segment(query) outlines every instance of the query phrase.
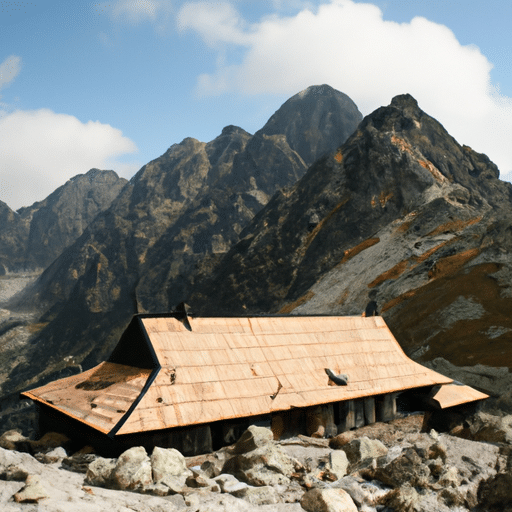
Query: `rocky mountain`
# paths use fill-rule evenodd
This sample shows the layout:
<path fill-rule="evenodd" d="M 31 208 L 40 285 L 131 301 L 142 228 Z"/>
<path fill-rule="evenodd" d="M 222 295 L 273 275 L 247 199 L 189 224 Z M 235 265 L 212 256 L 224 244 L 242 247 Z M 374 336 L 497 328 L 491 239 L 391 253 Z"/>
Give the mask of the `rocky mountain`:
<path fill-rule="evenodd" d="M 241 239 L 224 258 L 212 279 L 194 291 L 188 301 L 194 311 L 203 314 L 279 313 L 284 314 L 338 314 L 343 315 L 382 314 L 396 337 L 409 355 L 420 361 L 430 361 L 441 357 L 456 365 L 483 365 L 512 367 L 512 320 L 509 314 L 512 306 L 512 232 L 512 185 L 499 180 L 499 170 L 486 156 L 460 144 L 449 135 L 441 124 L 421 110 L 410 94 L 394 97 L 389 106 L 380 108 L 364 119 L 354 134 L 339 148 L 317 160 L 295 186 L 276 195 L 241 234 Z"/>
<path fill-rule="evenodd" d="M 235 126 L 227 126 L 218 137 L 207 144 L 190 138 L 170 147 L 165 154 L 144 166 L 116 198 L 109 209 L 97 216 L 75 243 L 63 252 L 12 307 L 30 309 L 43 307 L 46 312 L 38 324 L 41 330 L 31 343 L 13 356 L 14 363 L 5 375 L 3 393 L 11 392 L 30 383 L 92 366 L 108 356 L 122 331 L 134 313 L 146 311 L 167 311 L 188 296 L 195 285 L 204 278 L 237 240 L 241 231 L 277 191 L 294 184 L 307 171 L 307 162 L 338 146 L 354 131 L 362 117 L 349 97 L 327 86 L 314 86 L 296 95 L 275 113 L 263 129 L 252 135 Z M 304 134 L 308 134 L 308 144 L 302 145 Z"/>
<path fill-rule="evenodd" d="M 22 208 L 15 212 L 2 202 L 0 206 L 0 273 L 14 272 L 24 270 L 44 269 L 82 234 L 87 225 L 94 219 L 99 212 L 106 210 L 128 180 L 121 178 L 113 171 L 102 171 L 98 169 L 92 169 L 85 174 L 77 175 L 56 190 L 45 199 L 30 206 Z"/>

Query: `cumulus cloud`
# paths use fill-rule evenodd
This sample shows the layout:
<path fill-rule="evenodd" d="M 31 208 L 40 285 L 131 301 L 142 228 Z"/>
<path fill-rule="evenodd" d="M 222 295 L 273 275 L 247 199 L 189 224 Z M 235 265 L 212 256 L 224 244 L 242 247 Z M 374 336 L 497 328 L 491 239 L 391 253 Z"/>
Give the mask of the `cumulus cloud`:
<path fill-rule="evenodd" d="M 234 6 L 227 2 L 186 2 L 180 10 L 177 17 L 178 27 L 182 30 L 191 28 L 199 31 L 202 37 L 209 46 L 213 47 L 217 47 L 219 43 L 229 43 L 247 46 L 252 44 L 252 36 L 248 31 L 250 30 L 248 24 L 243 19 Z"/>
<path fill-rule="evenodd" d="M 19 56 L 11 55 L 4 60 L 0 65 L 0 90 L 9 84 L 13 80 L 14 80 L 19 73 L 21 69 L 21 59 Z"/>
<path fill-rule="evenodd" d="M 229 47 L 236 50 L 226 58 L 217 60 L 217 69 L 212 73 L 200 74 L 197 84 L 198 94 L 216 95 L 228 92 L 239 92 L 247 94 L 274 93 L 293 94 L 313 84 L 327 83 L 349 95 L 366 115 L 379 106 L 388 104 L 393 96 L 407 92 L 417 99 L 422 109 L 439 120 L 456 139 L 491 157 L 504 173 L 512 170 L 512 147 L 508 139 L 512 129 L 512 99 L 501 95 L 491 84 L 490 73 L 493 66 L 475 45 L 461 45 L 448 27 L 417 16 L 405 24 L 384 20 L 382 10 L 370 3 L 356 3 L 351 0 L 331 0 L 314 9 L 303 8 L 293 16 L 273 15 L 252 24 L 246 23 L 230 2 L 222 2 L 217 8 L 210 2 L 186 2 L 178 14 L 179 27 L 197 32 L 212 49 Z"/>
<path fill-rule="evenodd" d="M 87 172 L 90 168 L 111 169 L 126 177 L 131 177 L 141 165 L 137 163 L 121 163 L 117 160 L 121 155 L 137 151 L 135 144 L 117 129 L 98 121 L 83 123 L 74 116 L 55 113 L 47 108 L 33 111 L 15 111 L 0 118 L 0 199 L 14 209 L 30 205 L 34 202 L 43 199 L 70 178 L 78 174 Z"/>

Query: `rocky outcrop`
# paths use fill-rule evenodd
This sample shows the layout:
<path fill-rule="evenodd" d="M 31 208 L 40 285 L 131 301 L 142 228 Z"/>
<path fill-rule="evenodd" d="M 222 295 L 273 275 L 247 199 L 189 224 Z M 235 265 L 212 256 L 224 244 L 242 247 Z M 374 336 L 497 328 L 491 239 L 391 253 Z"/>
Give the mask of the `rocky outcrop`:
<path fill-rule="evenodd" d="M 104 171 L 97 169 L 92 169 L 85 174 L 77 175 L 56 190 L 45 199 L 30 206 L 21 208 L 15 213 L 4 203 L 0 203 L 0 272 L 16 272 L 22 270 L 44 269 L 67 247 L 77 240 L 86 228 L 99 213 L 107 209 L 123 187 L 128 182 L 113 171 Z"/>
<path fill-rule="evenodd" d="M 305 173 L 308 166 L 298 151 L 302 146 L 301 131 L 310 132 L 306 158 L 316 159 L 329 146 L 334 148 L 355 129 L 360 118 L 355 105 L 342 94 L 324 86 L 310 88 L 307 94 L 296 95 L 290 105 L 276 112 L 267 126 L 252 136 L 240 128 L 228 125 L 214 141 L 205 143 L 189 138 L 170 147 L 164 155 L 144 166 L 118 196 L 109 209 L 98 216 L 87 228 L 79 239 L 48 267 L 31 289 L 16 302 L 16 308 L 39 308 L 47 311 L 39 320 L 44 327 L 25 351 L 18 351 L 19 363 L 3 384 L 4 394 L 46 379 L 55 378 L 56 373 L 72 367 L 88 368 L 107 358 L 133 313 L 168 311 L 188 296 L 193 288 L 205 277 L 238 239 L 243 229 L 277 191 L 292 185 Z"/>
<path fill-rule="evenodd" d="M 512 335 L 512 320 L 506 313 L 512 305 L 512 292 L 510 287 L 512 238 L 508 227 L 512 221 L 512 185 L 499 180 L 499 171 L 487 157 L 457 143 L 436 120 L 427 115 L 410 95 L 401 95 L 365 118 L 356 131 L 339 149 L 317 160 L 294 187 L 275 196 L 242 233 L 242 238 L 224 258 L 211 281 L 196 289 L 187 302 L 200 314 L 280 313 L 285 314 L 338 314 L 342 315 L 381 314 L 408 355 L 423 362 L 442 357 L 457 366 L 479 364 L 512 367 L 511 353 L 507 348 Z"/>
<path fill-rule="evenodd" d="M 185 459 L 177 450 L 155 448 L 150 457 L 142 447 L 129 448 L 116 459 L 105 459 L 95 454 L 85 473 L 67 470 L 68 465 L 57 462 L 42 464 L 31 455 L 0 448 L 0 502 L 2 510 L 17 510 L 16 503 L 38 503 L 46 510 L 110 510 L 120 512 L 127 509 L 159 512 L 165 510 L 224 512 L 235 511 L 286 512 L 347 510 L 373 512 L 381 510 L 400 511 L 447 512 L 451 510 L 477 512 L 506 510 L 510 503 L 511 462 L 509 443 L 484 443 L 461 439 L 432 431 L 428 434 L 420 432 L 421 417 L 411 416 L 387 424 L 377 423 L 352 432 L 355 438 L 344 446 L 359 440 L 367 447 L 380 436 L 386 442 L 373 446 L 378 450 L 352 450 L 349 474 L 337 477 L 329 469 L 337 454 L 345 454 L 344 449 L 333 449 L 316 439 L 303 436 L 275 442 L 270 430 L 252 426 L 235 445 L 210 453 Z M 285 477 L 274 481 L 244 481 L 248 472 Z M 209 474 L 209 470 L 219 459 L 227 459 L 219 475 Z M 240 471 L 240 459 L 245 456 L 244 472 L 239 478 L 231 473 L 232 469 Z M 78 459 L 85 449 L 67 459 Z M 276 463 L 276 452 L 281 454 L 281 462 Z"/>

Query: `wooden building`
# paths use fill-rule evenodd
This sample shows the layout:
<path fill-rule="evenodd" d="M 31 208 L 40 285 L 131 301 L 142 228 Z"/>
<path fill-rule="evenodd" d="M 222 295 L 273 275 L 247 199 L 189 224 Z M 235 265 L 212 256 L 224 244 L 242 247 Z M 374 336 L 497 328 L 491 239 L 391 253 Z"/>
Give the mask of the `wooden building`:
<path fill-rule="evenodd" d="M 49 419 L 71 433 L 82 428 L 86 433 L 124 446 L 133 444 L 174 446 L 187 454 L 211 450 L 216 445 L 236 440 L 236 427 L 261 422 L 271 425 L 277 437 L 297 428 L 330 435 L 362 424 L 391 419 L 395 411 L 397 395 L 406 391 L 436 402 L 440 409 L 488 397 L 470 387 L 454 384 L 452 380 L 418 364 L 406 356 L 381 317 L 295 316 L 236 317 L 197 317 L 177 312 L 167 315 L 138 315 L 133 318 L 108 361 L 80 374 L 62 379 L 21 394 L 39 403 L 43 423 Z M 336 385 L 326 372 L 327 368 L 334 374 L 347 374 L 347 385 Z"/>

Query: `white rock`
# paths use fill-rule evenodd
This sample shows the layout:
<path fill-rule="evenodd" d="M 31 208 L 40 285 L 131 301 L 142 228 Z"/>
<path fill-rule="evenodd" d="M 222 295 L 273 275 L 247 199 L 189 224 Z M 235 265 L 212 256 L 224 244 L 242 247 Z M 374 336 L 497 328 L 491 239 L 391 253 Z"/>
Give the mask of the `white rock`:
<path fill-rule="evenodd" d="M 166 475 L 175 476 L 182 476 L 185 478 L 191 475 L 191 471 L 187 469 L 185 457 L 176 449 L 167 449 L 159 447 L 154 447 L 151 457 L 151 463 L 153 479 L 156 483 L 160 482 Z"/>
<path fill-rule="evenodd" d="M 100 487 L 109 486 L 110 484 L 112 472 L 116 466 L 116 461 L 113 459 L 107 459 L 99 457 L 89 464 L 86 474 L 85 483 L 89 485 L 100 486 Z"/>
<path fill-rule="evenodd" d="M 346 454 L 343 450 L 333 450 L 329 455 L 329 464 L 328 466 L 331 472 L 339 479 L 343 477 L 347 474 L 347 470 L 349 465 L 349 461 Z"/>
<path fill-rule="evenodd" d="M 49 498 L 49 494 L 43 485 L 39 476 L 37 475 L 29 475 L 26 480 L 26 485 L 19 492 L 14 495 L 15 502 L 20 503 L 36 503 L 44 499 Z"/>
<path fill-rule="evenodd" d="M 115 467 L 111 475 L 111 479 L 114 486 L 119 489 L 124 489 L 133 490 L 153 483 L 152 476 L 152 469 L 149 457 L 142 446 L 131 448 L 124 452 L 118 459 Z"/>
<path fill-rule="evenodd" d="M 277 504 L 280 500 L 277 492 L 274 487 L 266 486 L 259 487 L 249 486 L 245 486 L 237 491 L 230 493 L 236 497 L 241 498 L 254 505 L 262 505 Z"/>
<path fill-rule="evenodd" d="M 308 512 L 358 512 L 358 510 L 352 499 L 348 493 L 342 489 L 317 489 L 319 488 L 306 492 L 300 502 L 303 509 L 304 509 Z"/>

